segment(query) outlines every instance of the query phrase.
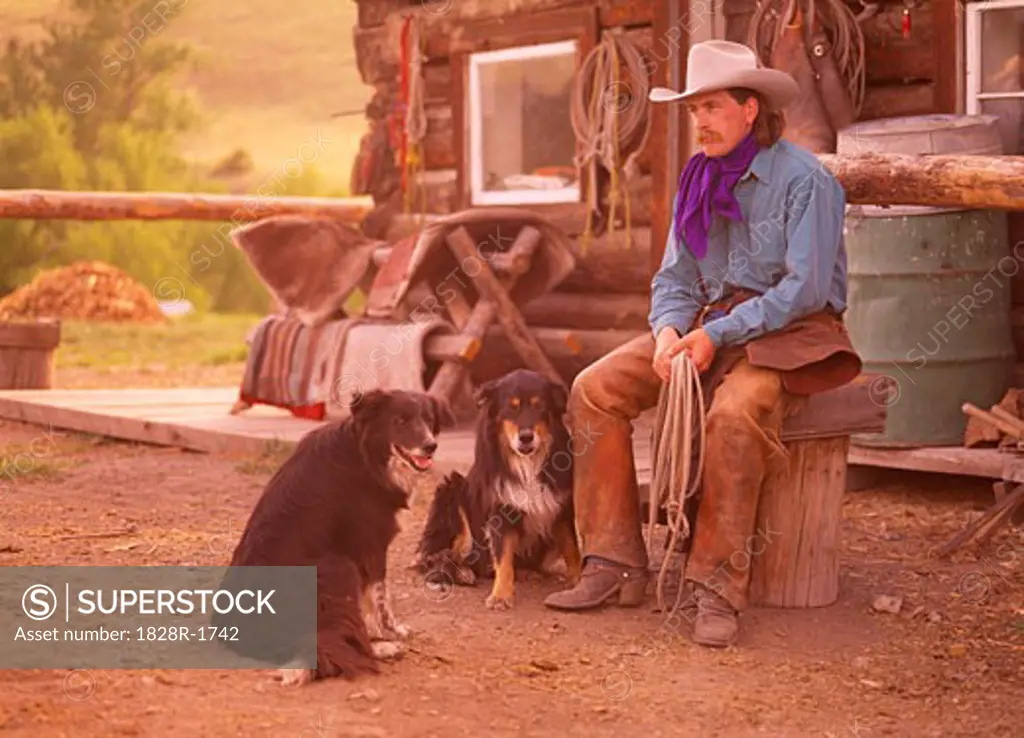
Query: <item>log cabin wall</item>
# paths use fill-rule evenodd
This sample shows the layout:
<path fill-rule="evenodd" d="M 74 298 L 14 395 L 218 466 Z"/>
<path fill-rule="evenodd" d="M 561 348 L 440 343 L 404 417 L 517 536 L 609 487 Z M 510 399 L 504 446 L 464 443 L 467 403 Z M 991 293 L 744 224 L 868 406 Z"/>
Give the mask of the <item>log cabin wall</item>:
<path fill-rule="evenodd" d="M 376 89 L 367 111 L 370 129 L 383 142 L 388 126 L 388 117 L 399 99 L 401 25 L 407 15 L 421 19 L 427 58 L 423 68 L 427 129 L 424 145 L 424 187 L 428 213 L 445 215 L 467 205 L 460 197 L 459 152 L 463 146 L 461 125 L 463 97 L 459 53 L 564 38 L 581 38 L 581 60 L 598 41 L 601 33 L 621 32 L 651 59 L 654 0 L 468 0 L 428 2 L 396 0 L 358 0 L 360 26 L 354 31 L 357 61 L 363 81 Z M 603 234 L 592 238 L 578 254 L 580 265 L 555 294 L 538 299 L 523 311 L 529 324 L 542 330 L 542 342 L 559 369 L 571 374 L 646 327 L 650 283 L 651 203 L 652 178 L 650 137 L 638 158 L 638 175 L 629 182 L 631 249 L 625 242 L 624 224 L 617 225 L 615 235 Z M 401 214 L 400 172 L 389 151 L 368 192 L 378 205 Z M 582 203 L 518 206 L 546 214 L 579 245 L 586 225 L 586 205 Z M 386 237 L 396 239 L 407 233 L 412 218 L 395 218 Z M 655 58 L 664 58 L 669 51 L 662 49 Z"/>
<path fill-rule="evenodd" d="M 656 40 L 652 29 L 658 0 L 358 0 L 359 25 L 354 33 L 357 61 L 363 80 L 377 90 L 366 112 L 376 141 L 386 140 L 388 118 L 399 97 L 401 27 L 405 15 L 415 15 L 423 21 L 427 59 L 424 69 L 427 126 L 424 181 L 428 213 L 449 213 L 464 206 L 459 165 L 464 132 L 457 123 L 463 106 L 458 51 L 487 48 L 488 36 L 496 45 L 529 43 L 531 36 L 548 37 L 562 25 L 566 36 L 583 38 L 581 59 L 603 33 L 619 29 L 655 59 L 665 57 L 664 39 Z M 552 295 L 540 299 L 523 311 L 531 325 L 539 329 L 556 365 L 572 374 L 634 332 L 645 330 L 651 266 L 661 248 L 651 244 L 651 212 L 668 212 L 652 201 L 651 160 L 664 137 L 653 131 L 640 161 L 640 176 L 631 183 L 633 248 L 628 249 L 604 235 L 579 254 L 580 268 Z M 901 24 L 904 2 L 882 2 L 876 15 L 860 25 L 865 37 L 866 98 L 859 120 L 963 111 L 958 96 L 958 80 L 963 74 L 958 0 L 917 0 L 912 4 L 910 37 L 903 38 Z M 377 164 L 368 193 L 390 214 L 401 212 L 400 173 L 390 152 Z M 724 17 L 725 38 L 745 43 L 756 0 L 714 0 Z M 547 214 L 572 237 L 579 237 L 586 221 L 583 203 L 555 206 L 524 206 Z M 1014 296 L 1019 354 L 1024 357 L 1024 267 L 1015 281 Z M 1024 218 L 1016 218 L 1011 228 L 1012 242 L 1024 240 Z M 568 328 L 575 333 L 577 353 L 566 352 L 563 345 Z M 392 225 L 388 238 L 402 236 L 402 225 Z M 863 8 L 858 2 L 848 2 L 855 14 Z"/>

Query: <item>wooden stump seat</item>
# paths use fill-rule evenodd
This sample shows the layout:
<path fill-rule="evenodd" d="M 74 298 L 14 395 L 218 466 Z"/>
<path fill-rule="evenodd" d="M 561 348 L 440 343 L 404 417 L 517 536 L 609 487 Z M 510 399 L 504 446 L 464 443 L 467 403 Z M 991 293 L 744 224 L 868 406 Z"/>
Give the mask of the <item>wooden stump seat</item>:
<path fill-rule="evenodd" d="M 847 458 L 852 434 L 878 432 L 884 428 L 886 411 L 882 403 L 877 402 L 879 378 L 862 377 L 846 386 L 810 397 L 804 408 L 784 422 L 781 438 L 790 455 L 788 468 L 768 477 L 763 484 L 758 508 L 756 529 L 767 533 L 749 554 L 751 573 L 749 605 L 791 608 L 823 607 L 832 604 L 839 597 L 839 544 L 843 497 L 846 487 Z M 647 520 L 650 474 L 649 470 L 638 475 L 643 520 Z"/>
<path fill-rule="evenodd" d="M 60 343 L 61 331 L 60 321 L 48 321 L 26 322 L 0 322 L 0 389 L 48 389 L 52 387 L 54 352 Z"/>

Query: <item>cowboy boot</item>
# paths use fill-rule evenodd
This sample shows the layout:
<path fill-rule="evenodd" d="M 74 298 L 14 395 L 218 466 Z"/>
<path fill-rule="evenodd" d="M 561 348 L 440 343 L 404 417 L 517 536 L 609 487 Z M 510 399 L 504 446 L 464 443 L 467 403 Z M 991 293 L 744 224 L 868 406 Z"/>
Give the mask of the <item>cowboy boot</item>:
<path fill-rule="evenodd" d="M 580 578 L 574 588 L 549 595 L 544 601 L 545 605 L 554 609 L 565 610 L 584 610 L 596 608 L 609 603 L 627 607 L 635 607 L 643 602 L 648 576 L 646 569 L 637 567 L 631 567 L 598 557 L 591 556 L 586 558 Z"/>
<path fill-rule="evenodd" d="M 647 578 L 647 555 L 642 533 L 632 436 L 632 420 L 657 402 L 659 381 L 651 365 L 655 342 L 649 334 L 623 345 L 585 369 L 575 378 L 569 402 L 570 423 L 573 430 L 573 499 L 576 526 L 585 563 L 578 583 L 571 589 L 551 595 L 544 602 L 549 607 L 566 610 L 589 609 L 613 601 L 626 606 L 636 606 L 642 602 Z"/>
<path fill-rule="evenodd" d="M 695 584 L 694 593 L 696 604 L 696 614 L 692 624 L 691 639 L 695 644 L 716 648 L 723 648 L 733 644 L 738 634 L 738 612 L 726 599 L 703 587 Z"/>

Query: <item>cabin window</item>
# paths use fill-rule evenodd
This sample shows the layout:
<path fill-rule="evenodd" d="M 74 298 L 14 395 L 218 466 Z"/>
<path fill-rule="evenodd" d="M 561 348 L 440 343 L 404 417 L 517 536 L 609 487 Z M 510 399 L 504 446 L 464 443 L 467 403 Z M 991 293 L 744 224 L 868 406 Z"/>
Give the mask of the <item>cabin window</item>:
<path fill-rule="evenodd" d="M 570 120 L 571 91 L 577 66 L 578 41 L 570 40 L 471 53 L 468 57 L 468 137 L 467 158 L 471 200 L 473 205 L 502 205 L 576 202 L 581 198 L 574 161 L 575 137 Z"/>
<path fill-rule="evenodd" d="M 1004 152 L 1010 155 L 1024 154 L 1024 67 L 1021 62 L 1024 51 L 1024 0 L 995 0 L 988 2 L 971 3 L 966 6 L 966 40 L 967 46 L 965 98 L 967 114 L 991 114 L 999 117 L 998 127 L 1003 140 Z"/>

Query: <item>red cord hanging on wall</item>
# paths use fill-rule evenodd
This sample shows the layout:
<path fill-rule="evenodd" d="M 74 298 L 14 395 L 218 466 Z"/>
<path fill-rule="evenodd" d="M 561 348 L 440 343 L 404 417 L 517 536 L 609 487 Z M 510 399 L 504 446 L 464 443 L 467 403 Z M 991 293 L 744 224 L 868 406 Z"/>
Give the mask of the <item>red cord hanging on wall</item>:
<path fill-rule="evenodd" d="M 902 11 L 901 27 L 902 37 L 905 40 L 910 38 L 911 30 L 911 24 L 910 7 L 906 6 Z"/>

